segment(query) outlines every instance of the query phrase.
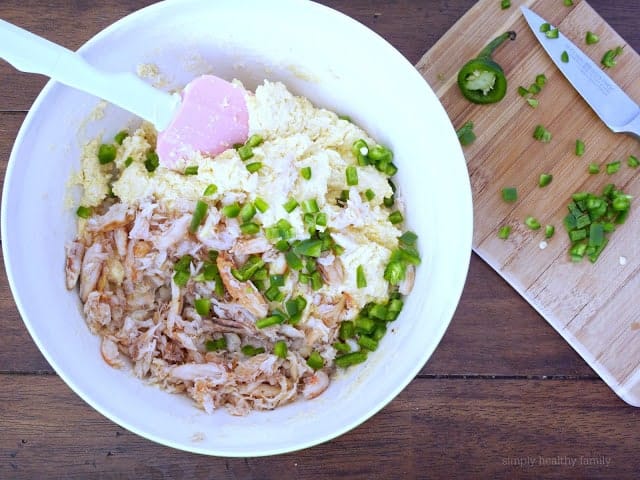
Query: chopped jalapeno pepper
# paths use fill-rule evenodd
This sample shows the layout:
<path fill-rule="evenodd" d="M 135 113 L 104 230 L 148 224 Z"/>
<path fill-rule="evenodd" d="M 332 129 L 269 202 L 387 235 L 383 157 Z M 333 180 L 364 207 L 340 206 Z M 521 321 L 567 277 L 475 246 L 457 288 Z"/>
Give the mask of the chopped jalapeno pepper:
<path fill-rule="evenodd" d="M 77 216 L 84 219 L 88 219 L 91 215 L 92 211 L 90 207 L 83 206 L 79 206 L 76 212 Z"/>
<path fill-rule="evenodd" d="M 585 41 L 587 45 L 591 45 L 595 44 L 599 42 L 599 36 L 594 33 L 590 31 L 588 31 L 585 37 Z"/>
<path fill-rule="evenodd" d="M 551 28 L 551 29 L 545 32 L 546 37 L 550 39 L 555 39 L 559 38 L 559 29 L 557 28 Z"/>
<path fill-rule="evenodd" d="M 541 226 L 539 222 L 535 217 L 531 216 L 530 216 L 526 218 L 524 224 L 525 222 L 526 226 L 533 230 L 539 230 Z"/>
<path fill-rule="evenodd" d="M 467 146 L 474 142 L 476 138 L 476 136 L 473 130 L 475 124 L 471 121 L 467 121 L 461 128 L 457 130 L 457 136 L 462 146 Z"/>
<path fill-rule="evenodd" d="M 592 263 L 596 261 L 608 242 L 608 235 L 615 231 L 615 226 L 624 223 L 629 215 L 632 197 L 619 190 L 613 184 L 609 184 L 604 187 L 601 196 L 586 192 L 579 192 L 573 195 L 568 206 L 568 213 L 564 220 L 564 225 L 567 231 L 569 239 L 572 243 L 569 250 L 570 259 L 574 262 L 579 262 L 586 256 Z"/>
<path fill-rule="evenodd" d="M 517 188 L 515 187 L 506 187 L 502 189 L 502 197 L 505 202 L 514 202 L 516 201 L 518 197 L 517 192 Z"/>
<path fill-rule="evenodd" d="M 511 232 L 511 226 L 505 225 L 500 228 L 498 232 L 498 238 L 505 240 L 508 239 L 509 236 Z"/>
<path fill-rule="evenodd" d="M 515 31 L 509 31 L 497 37 L 484 48 L 476 58 L 466 63 L 461 69 L 458 74 L 458 85 L 464 97 L 474 103 L 481 104 L 486 104 L 498 102 L 504 98 L 507 88 L 507 81 L 502 67 L 493 61 L 491 57 L 496 48 L 500 45 L 507 39 L 513 40 L 517 37 Z"/>
<path fill-rule="evenodd" d="M 623 51 L 623 47 L 618 46 L 615 49 L 609 50 L 605 53 L 601 61 L 602 65 L 607 68 L 613 68 L 617 63 L 617 58 Z"/>
<path fill-rule="evenodd" d="M 540 174 L 539 181 L 538 186 L 539 184 L 539 187 L 543 188 L 549 185 L 553 179 L 553 175 L 542 173 L 544 174 Z"/>

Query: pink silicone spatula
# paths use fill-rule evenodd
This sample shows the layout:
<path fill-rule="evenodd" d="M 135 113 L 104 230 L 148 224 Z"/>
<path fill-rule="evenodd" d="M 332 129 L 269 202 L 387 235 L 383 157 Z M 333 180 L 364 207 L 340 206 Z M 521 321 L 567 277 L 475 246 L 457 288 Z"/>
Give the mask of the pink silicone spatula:
<path fill-rule="evenodd" d="M 180 95 L 166 93 L 147 84 L 132 73 L 108 73 L 91 66 L 78 54 L 5 21 L 0 19 L 0 56 L 20 71 L 45 75 L 61 83 L 96 96 L 135 114 L 152 123 L 159 132 L 157 150 L 161 164 L 169 168 L 175 168 L 184 160 L 196 152 L 215 155 L 238 143 L 244 143 L 248 136 L 248 113 L 243 89 L 215 76 L 209 75 L 198 77 L 188 84 Z"/>

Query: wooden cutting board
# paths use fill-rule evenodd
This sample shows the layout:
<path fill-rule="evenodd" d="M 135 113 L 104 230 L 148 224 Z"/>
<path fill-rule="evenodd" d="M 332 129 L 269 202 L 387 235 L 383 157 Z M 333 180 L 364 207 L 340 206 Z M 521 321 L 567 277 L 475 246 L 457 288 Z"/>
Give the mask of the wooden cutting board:
<path fill-rule="evenodd" d="M 626 158 L 633 154 L 640 159 L 640 142 L 633 137 L 609 131 L 558 70 L 538 43 L 521 14 L 519 5 L 526 5 L 556 26 L 598 64 L 606 51 L 626 43 L 585 1 L 574 0 L 574 6 L 566 8 L 561 0 L 513 0 L 510 9 L 501 10 L 499 0 L 481 0 L 418 61 L 417 68 L 438 95 L 456 129 L 469 120 L 474 121 L 477 140 L 464 150 L 471 181 L 474 204 L 474 226 L 473 249 L 501 275 L 557 330 L 619 396 L 632 405 L 640 406 L 640 212 L 640 170 L 627 167 Z M 635 197 L 629 219 L 612 234 L 608 245 L 596 263 L 572 263 L 568 257 L 569 239 L 562 223 L 571 195 L 579 191 L 601 192 L 606 183 L 612 183 Z M 457 86 L 457 72 L 466 61 L 475 57 L 490 40 L 509 29 L 517 32 L 517 40 L 504 43 L 493 57 L 504 69 L 509 83 L 507 96 L 499 103 L 485 106 L 473 105 L 463 98 Z M 635 102 L 640 103 L 640 56 L 626 45 L 616 67 L 607 71 Z M 518 86 L 529 87 L 540 72 L 547 76 L 547 84 L 538 95 L 539 105 L 535 110 L 517 93 Z M 622 159 L 622 168 L 615 174 L 588 175 L 589 163 L 605 164 Z M 543 124 L 554 136 L 547 145 L 532 138 L 536 124 Z M 510 205 L 501 199 L 501 188 L 517 186 L 519 199 Z M 522 223 L 529 214 L 535 216 L 544 227 L 533 232 Z M 537 187 L 540 173 L 552 173 L 554 181 L 545 188 Z M 543 250 L 545 224 L 555 225 L 556 232 Z M 500 240 L 496 234 L 502 225 L 513 226 L 509 240 Z M 589 47 L 584 41 L 587 30 L 599 34 L 600 42 Z M 575 143 L 578 138 L 587 144 L 583 157 L 575 156 Z"/>

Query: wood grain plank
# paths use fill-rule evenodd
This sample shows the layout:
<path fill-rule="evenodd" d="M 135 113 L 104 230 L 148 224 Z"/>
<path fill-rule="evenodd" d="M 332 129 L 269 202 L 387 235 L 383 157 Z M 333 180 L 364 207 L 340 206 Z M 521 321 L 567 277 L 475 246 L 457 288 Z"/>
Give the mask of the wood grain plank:
<path fill-rule="evenodd" d="M 612 235 L 610 244 L 595 265 L 585 262 L 575 266 L 568 257 L 569 240 L 562 225 L 570 195 L 577 191 L 599 192 L 606 183 L 613 183 L 636 198 L 640 192 L 640 176 L 624 163 L 629 155 L 640 153 L 637 141 L 630 136 L 614 134 L 600 121 L 560 72 L 539 45 L 517 8 L 521 5 L 530 6 L 563 32 L 598 64 L 606 50 L 626 43 L 586 1 L 579 1 L 571 8 L 562 8 L 543 1 L 524 0 L 512 3 L 515 9 L 500 12 L 486 8 L 486 2 L 478 2 L 418 63 L 417 68 L 429 82 L 439 82 L 436 91 L 455 126 L 472 119 L 476 123 L 477 141 L 465 150 L 474 198 L 474 250 L 506 279 L 560 333 L 615 390 L 634 388 L 624 382 L 639 382 L 640 352 L 638 333 L 630 327 L 640 319 L 640 310 L 634 307 L 635 277 L 640 268 L 640 247 L 635 239 L 640 217 L 632 212 L 628 222 Z M 472 58 L 476 53 L 460 34 L 479 24 L 485 25 L 484 29 L 474 29 L 473 45 L 482 45 L 506 30 L 516 30 L 518 38 L 501 47 L 494 57 L 504 68 L 512 87 L 499 105 L 481 106 L 472 104 L 462 97 L 455 81 L 457 70 L 446 56 L 453 49 L 461 51 L 464 58 Z M 630 44 L 626 44 L 623 58 L 608 73 L 633 98 L 640 102 L 640 57 Z M 540 72 L 549 78 L 538 98 L 540 107 L 532 110 L 517 93 L 516 86 L 529 86 Z M 524 218 L 534 215 L 543 224 L 555 225 L 558 233 L 542 247 L 543 233 L 533 232 L 524 225 Z M 603 166 L 619 159 L 625 166 L 615 175 L 588 175 L 587 164 L 594 162 Z M 536 124 L 543 124 L 554 134 L 551 143 L 545 144 L 531 138 Z M 518 201 L 509 205 L 501 199 L 500 189 L 507 186 L 516 186 L 519 193 Z M 554 175 L 554 182 L 545 189 L 538 188 L 537 181 L 541 172 Z M 587 30 L 597 31 L 601 39 L 597 45 L 585 46 L 584 37 Z M 507 241 L 498 239 L 496 233 L 501 225 L 511 225 L 514 231 Z M 588 152 L 580 159 L 574 154 L 576 138 L 584 139 Z M 640 397 L 630 401 L 640 405 Z"/>
<path fill-rule="evenodd" d="M 16 307 L 6 279 L 6 275 L 3 267 L 0 276 L 0 330 L 2 334 L 0 338 L 0 372 L 41 373 L 53 373 L 52 369 L 39 350 L 27 331 Z"/>
<path fill-rule="evenodd" d="M 123 430 L 88 407 L 55 376 L 1 375 L 0 416 L 3 420 L 3 433 L 0 437 L 0 478 L 38 478 L 63 472 L 66 479 L 112 478 L 304 478 L 382 479 L 387 478 L 629 478 L 640 472 L 640 459 L 635 455 L 638 434 L 625 426 L 640 420 L 640 410 L 627 407 L 600 381 L 431 380 L 416 380 L 395 400 L 379 413 L 359 427 L 333 441 L 296 453 L 264 458 L 231 459 L 207 457 L 181 452 L 155 444 Z M 47 402 L 33 402 L 32 398 L 46 398 Z M 572 394 L 579 385 L 581 397 Z M 520 441 L 512 442 L 516 433 Z"/>

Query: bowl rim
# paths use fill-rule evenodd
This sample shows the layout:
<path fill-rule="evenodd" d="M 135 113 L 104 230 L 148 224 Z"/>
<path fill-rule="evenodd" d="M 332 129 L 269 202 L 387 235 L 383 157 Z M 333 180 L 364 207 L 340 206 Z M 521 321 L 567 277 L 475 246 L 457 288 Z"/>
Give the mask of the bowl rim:
<path fill-rule="evenodd" d="M 336 438 L 364 423 L 385 407 L 407 387 L 432 356 L 449 326 L 461 297 L 469 268 L 472 248 L 473 214 L 470 182 L 461 147 L 458 152 L 459 167 L 466 173 L 465 188 L 458 193 L 460 204 L 464 206 L 469 222 L 461 228 L 460 236 L 457 240 L 467 248 L 459 254 L 465 259 L 460 261 L 456 277 L 459 281 L 451 291 L 451 302 L 443 311 L 442 317 L 449 319 L 439 323 L 438 328 L 433 331 L 433 348 L 426 351 L 405 377 L 391 388 L 378 404 L 363 412 L 351 422 L 328 433 L 288 447 L 265 449 L 259 452 L 249 451 L 237 451 L 233 452 L 199 447 L 197 443 L 175 440 L 148 432 L 122 419 L 99 399 L 94 398 L 61 369 L 27 317 L 17 287 L 10 258 L 9 244 L 6 240 L 8 194 L 7 181 L 12 177 L 17 154 L 17 146 L 23 142 L 25 134 L 41 105 L 58 82 L 49 79 L 32 104 L 16 136 L 6 169 L 0 216 L 0 230 L 4 262 L 8 282 L 16 305 L 25 326 L 41 353 L 57 374 L 74 393 L 99 413 L 116 424 L 144 438 L 165 446 L 194 453 L 225 457 L 255 457 L 289 453 L 315 446 Z M 412 64 L 389 42 L 376 32 L 352 17 L 325 5 L 310 1 L 304 1 L 312 8 L 321 9 L 326 14 L 336 15 L 351 24 L 354 28 L 363 29 L 378 42 L 380 47 L 392 50 L 407 67 L 407 75 L 413 77 L 411 81 L 423 83 L 425 94 L 433 96 L 440 108 L 438 115 L 448 122 L 450 134 L 456 135 L 453 127 L 440 101 L 431 87 Z M 76 52 L 81 53 L 87 50 L 122 27 L 136 21 L 141 17 L 155 13 L 185 1 L 181 0 L 164 0 L 132 12 L 110 24 L 85 42 Z M 279 0 L 296 6 L 304 3 L 297 0 Z M 188 0 L 192 3 L 204 4 L 207 0 Z"/>

